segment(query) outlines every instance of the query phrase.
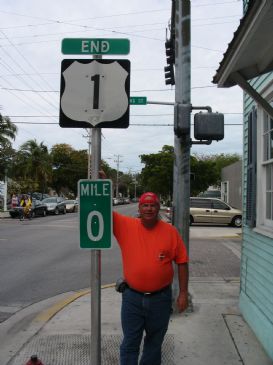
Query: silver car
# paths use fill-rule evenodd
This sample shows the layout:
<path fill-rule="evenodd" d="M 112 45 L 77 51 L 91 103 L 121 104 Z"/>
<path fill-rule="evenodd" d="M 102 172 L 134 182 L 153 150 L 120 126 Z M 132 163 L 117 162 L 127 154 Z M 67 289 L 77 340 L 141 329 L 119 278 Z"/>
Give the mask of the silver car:
<path fill-rule="evenodd" d="M 242 211 L 234 208 L 229 205 L 221 200 L 216 198 L 212 198 L 192 197 L 190 200 L 190 224 L 197 223 L 227 224 L 233 226 L 238 227 L 242 227 Z"/>
<path fill-rule="evenodd" d="M 47 213 L 50 214 L 54 214 L 58 215 L 59 213 L 66 214 L 66 210 L 65 199 L 61 197 L 50 197 L 42 200 L 42 203 L 46 205 L 47 207 Z"/>

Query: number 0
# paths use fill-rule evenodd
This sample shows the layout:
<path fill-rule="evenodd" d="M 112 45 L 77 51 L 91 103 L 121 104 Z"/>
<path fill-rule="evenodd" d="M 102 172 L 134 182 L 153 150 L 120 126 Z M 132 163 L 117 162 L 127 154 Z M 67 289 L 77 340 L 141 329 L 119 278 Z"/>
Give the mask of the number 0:
<path fill-rule="evenodd" d="M 98 211 L 93 211 L 91 212 L 90 212 L 87 218 L 87 232 L 88 236 L 91 241 L 97 241 L 101 240 L 102 237 L 104 232 L 104 222 L 102 214 Z M 92 230 L 92 221 L 93 217 L 98 217 L 99 231 L 97 236 L 94 236 Z"/>

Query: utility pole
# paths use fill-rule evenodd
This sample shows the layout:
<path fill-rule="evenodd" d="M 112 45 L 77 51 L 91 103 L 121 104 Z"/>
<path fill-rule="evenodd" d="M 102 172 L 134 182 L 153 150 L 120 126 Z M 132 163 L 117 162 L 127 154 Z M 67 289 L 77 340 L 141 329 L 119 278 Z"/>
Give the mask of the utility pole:
<path fill-rule="evenodd" d="M 113 155 L 116 156 L 117 159 L 113 161 L 117 163 L 117 168 L 116 172 L 117 170 L 116 179 L 116 198 L 119 198 L 119 165 L 121 161 L 120 161 L 120 157 L 123 157 L 120 155 Z"/>
<path fill-rule="evenodd" d="M 182 133 L 175 133 L 174 142 L 175 161 L 174 164 L 174 175 L 173 194 L 174 224 L 183 238 L 188 252 L 189 252 L 189 220 L 190 198 L 190 148 L 191 144 L 190 131 L 191 97 L 191 14 L 190 10 L 191 4 L 191 0 L 173 0 L 175 3 L 175 91 L 175 110 L 174 123 Z M 178 281 L 174 280 L 174 295 L 178 294 Z"/>

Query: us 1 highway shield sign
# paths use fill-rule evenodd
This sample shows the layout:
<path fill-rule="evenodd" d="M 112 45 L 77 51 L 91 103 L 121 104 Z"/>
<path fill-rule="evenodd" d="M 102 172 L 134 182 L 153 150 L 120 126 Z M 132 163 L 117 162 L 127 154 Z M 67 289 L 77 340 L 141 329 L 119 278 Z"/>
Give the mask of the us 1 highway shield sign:
<path fill-rule="evenodd" d="M 129 108 L 130 104 L 129 100 L 130 90 L 130 60 L 90 59 L 66 59 L 62 61 L 61 80 L 60 115 L 59 123 L 61 127 L 76 128 L 127 128 L 129 125 Z"/>

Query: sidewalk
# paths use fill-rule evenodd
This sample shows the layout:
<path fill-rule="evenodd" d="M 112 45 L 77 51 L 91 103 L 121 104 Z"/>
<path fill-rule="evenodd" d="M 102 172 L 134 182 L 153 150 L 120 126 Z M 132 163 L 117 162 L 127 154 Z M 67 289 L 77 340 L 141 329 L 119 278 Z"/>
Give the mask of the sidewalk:
<path fill-rule="evenodd" d="M 206 257 L 206 246 L 201 253 L 200 249 L 205 243 L 205 236 L 215 252 L 217 246 L 223 253 L 216 252 L 214 257 L 203 270 L 203 275 L 190 277 L 190 291 L 192 298 L 193 310 L 181 315 L 176 314 L 172 316 L 163 347 L 162 356 L 162 365 L 272 365 L 273 363 L 267 356 L 255 336 L 242 317 L 238 308 L 239 278 L 224 275 L 208 276 L 210 272 L 221 272 L 219 267 L 214 264 L 221 257 L 229 257 L 238 267 L 239 257 L 238 249 L 229 237 L 231 229 L 218 230 L 213 227 L 214 235 L 210 234 L 211 230 L 203 226 L 201 230 L 202 240 L 199 230 L 192 228 L 191 233 L 191 239 L 196 238 L 196 247 L 192 246 L 192 256 L 200 252 L 200 257 L 193 272 L 199 272 Z M 90 340 L 91 318 L 90 290 L 78 292 L 71 292 L 28 307 L 16 314 L 0 325 L 0 365 L 25 365 L 31 355 L 37 354 L 44 365 L 90 365 Z M 113 285 L 103 286 L 101 293 L 101 329 L 102 365 L 119 365 L 119 347 L 122 337 L 120 318 L 121 295 L 115 291 Z M 226 260 L 230 268 L 226 266 L 224 273 L 234 272 L 231 261 Z M 225 240 L 220 240 L 220 233 L 225 236 Z M 239 231 L 231 231 L 238 237 Z M 208 265 L 215 266 L 210 271 Z"/>
<path fill-rule="evenodd" d="M 267 365 L 272 364 L 249 328 L 242 318 L 237 308 L 239 285 L 238 280 L 228 281 L 211 278 L 204 280 L 192 278 L 190 286 L 190 291 L 193 297 L 193 312 L 180 315 L 173 315 L 169 327 L 163 348 L 163 354 L 162 365 L 221 365 L 225 364 L 232 365 L 246 364 L 251 365 Z M 8 365 L 24 365 L 32 354 L 37 354 L 42 361 L 44 365 L 90 365 L 90 294 L 86 294 L 67 305 L 48 321 L 44 320 L 50 313 L 44 312 L 34 319 L 32 323 L 46 322 L 34 336 L 30 338 Z M 119 364 L 118 357 L 119 346 L 121 339 L 121 330 L 119 316 L 121 296 L 111 286 L 102 290 L 101 300 L 102 306 L 102 365 Z"/>

